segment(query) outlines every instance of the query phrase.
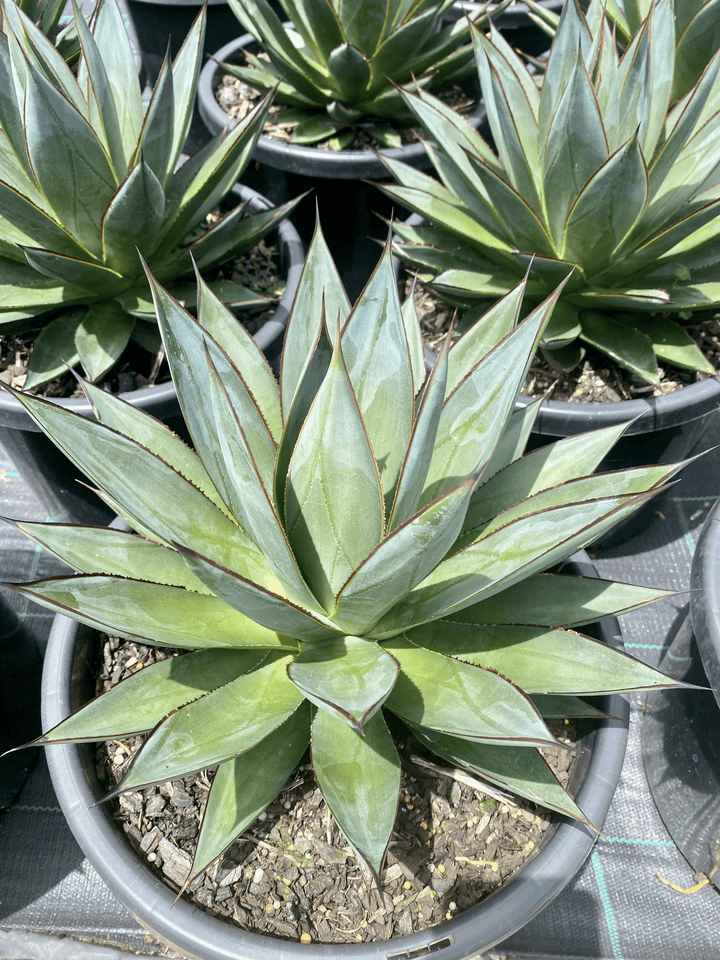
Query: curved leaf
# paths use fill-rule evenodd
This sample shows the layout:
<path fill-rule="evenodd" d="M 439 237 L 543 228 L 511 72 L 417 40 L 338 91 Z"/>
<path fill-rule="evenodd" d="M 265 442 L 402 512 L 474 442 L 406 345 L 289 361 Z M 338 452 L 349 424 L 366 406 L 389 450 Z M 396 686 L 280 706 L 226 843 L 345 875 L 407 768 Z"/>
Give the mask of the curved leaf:
<path fill-rule="evenodd" d="M 411 641 L 445 656 L 449 656 L 493 670 L 500 671 L 527 694 L 571 694 L 581 696 L 593 696 L 608 693 L 673 686 L 674 682 L 650 667 L 603 643 L 573 631 L 514 625 L 479 626 L 442 620 L 409 631 L 407 635 Z"/>
<path fill-rule="evenodd" d="M 226 509 L 197 454 L 164 424 L 120 397 L 87 382 L 82 386 L 99 421 L 119 433 L 130 436 L 157 456 L 199 490 L 217 507 L 222 510 Z"/>
<path fill-rule="evenodd" d="M 82 290 L 85 302 L 109 298 L 123 292 L 129 285 L 127 280 L 120 274 L 114 270 L 101 264 L 75 256 L 68 256 L 49 250 L 24 245 L 22 249 L 28 262 L 41 274 L 60 282 L 62 288 L 68 287 Z M 58 300 L 68 300 L 75 295 L 73 290 L 69 295 L 64 293 Z"/>
<path fill-rule="evenodd" d="M 102 217 L 101 228 L 103 259 L 106 264 L 111 264 L 113 269 L 129 277 L 141 276 L 141 263 L 138 250 L 146 256 L 150 255 L 161 234 L 165 210 L 165 195 L 159 179 L 142 159 L 128 174 L 110 201 Z"/>
<path fill-rule="evenodd" d="M 447 389 L 448 352 L 444 348 L 439 355 L 425 384 L 415 416 L 412 433 L 405 452 L 405 456 L 396 488 L 395 497 L 388 522 L 388 530 L 393 531 L 400 525 L 410 519 L 418 510 L 431 461 Z"/>
<path fill-rule="evenodd" d="M 196 593 L 183 588 L 103 575 L 79 575 L 11 585 L 11 589 L 30 597 L 38 603 L 86 624 L 132 638 L 163 646 L 186 648 L 233 647 L 258 647 L 265 649 L 295 650 L 298 645 L 289 637 L 262 626 L 215 596 Z"/>
<path fill-rule="evenodd" d="M 201 459 L 207 458 L 206 466 L 216 482 L 220 481 L 215 414 L 206 399 L 211 389 L 210 382 L 214 375 L 208 364 L 208 355 L 227 395 L 227 399 L 242 421 L 248 451 L 253 463 L 253 471 L 266 489 L 271 489 L 276 450 L 275 444 L 265 421 L 243 378 L 219 346 L 190 314 L 160 285 L 146 268 L 151 287 L 159 324 L 184 418 Z M 238 516 L 243 519 L 242 511 Z"/>
<path fill-rule="evenodd" d="M 582 477 L 593 472 L 628 427 L 624 424 L 619 424 L 564 439 L 532 451 L 501 471 L 475 491 L 470 503 L 463 528 L 464 532 L 479 528 L 483 524 L 491 522 L 497 515 L 539 492 Z"/>
<path fill-rule="evenodd" d="M 589 180 L 571 208 L 567 217 L 562 255 L 565 259 L 575 260 L 584 267 L 590 281 L 607 266 L 616 250 L 635 225 L 643 211 L 648 197 L 648 177 L 645 161 L 635 136 L 604 163 Z"/>
<path fill-rule="evenodd" d="M 121 358 L 135 326 L 136 320 L 124 311 L 115 300 L 92 305 L 81 319 L 75 331 L 74 341 L 78 355 L 88 378 L 92 381 L 97 381 Z"/>
<path fill-rule="evenodd" d="M 659 384 L 659 377 L 655 355 L 651 342 L 648 336 L 614 319 L 608 314 L 593 310 L 583 310 L 580 314 L 581 332 L 582 339 L 649 383 Z"/>
<path fill-rule="evenodd" d="M 77 74 L 78 86 L 85 90 L 88 107 L 88 118 L 111 160 L 117 179 L 122 180 L 127 170 L 127 161 L 125 155 L 122 136 L 110 79 L 105 66 L 105 61 L 83 15 L 77 11 L 74 24 L 81 55 Z M 119 45 L 123 43 L 123 37 L 118 37 Z"/>
<path fill-rule="evenodd" d="M 659 359 L 678 367 L 701 371 L 712 375 L 716 373 L 715 369 L 681 324 L 672 320 L 666 316 L 661 315 L 648 318 L 622 317 L 622 321 L 629 324 L 650 338 L 654 355 Z"/>
<path fill-rule="evenodd" d="M 300 380 L 294 392 L 292 403 L 285 411 L 286 420 L 278 448 L 275 466 L 274 491 L 275 505 L 282 522 L 285 524 L 285 497 L 290 461 L 301 430 L 313 402 L 328 371 L 332 357 L 333 349 L 327 335 L 324 321 L 321 315 L 315 342 L 308 350 L 308 361 L 302 370 Z"/>
<path fill-rule="evenodd" d="M 211 473 L 214 484 L 230 507 L 232 514 L 239 519 L 257 544 L 262 546 L 264 556 L 282 584 L 287 596 L 313 609 L 316 604 L 301 575 L 271 497 L 272 491 L 263 484 L 238 412 L 222 382 L 207 350 L 206 360 L 209 373 L 204 413 L 207 420 L 208 433 L 216 440 L 205 449 L 204 463 Z"/>
<path fill-rule="evenodd" d="M 542 397 L 530 403 L 515 409 L 511 415 L 483 474 L 483 478 L 490 478 L 523 455 L 525 449 L 542 402 Z"/>
<path fill-rule="evenodd" d="M 557 252 L 572 259 L 572 250 L 563 253 L 563 236 L 566 216 L 587 183 L 608 159 L 608 144 L 594 88 L 582 59 L 576 54 L 574 68 L 549 128 L 545 148 L 543 168 L 545 201 L 548 220 L 556 246 Z"/>
<path fill-rule="evenodd" d="M 650 497 L 642 494 L 606 498 L 542 510 L 537 514 L 521 517 L 445 560 L 420 584 L 388 613 L 371 632 L 375 638 L 393 637 L 404 629 L 447 616 L 506 588 L 530 575 L 566 558 L 606 530 Z"/>
<path fill-rule="evenodd" d="M 312 723 L 312 761 L 318 784 L 331 811 L 341 829 L 360 857 L 377 877 L 381 869 L 397 811 L 400 783 L 400 763 L 392 738 L 380 712 L 376 713 L 365 725 L 362 735 L 324 710 L 318 710 Z"/>
<path fill-rule="evenodd" d="M 398 672 L 398 665 L 386 652 L 375 643 L 359 637 L 347 636 L 312 645 L 306 645 L 288 667 L 288 675 L 302 693 L 314 704 L 332 716 L 362 733 L 366 724 L 379 710 L 395 682 Z"/>
<path fill-rule="evenodd" d="M 25 391 L 40 385 L 66 373 L 69 367 L 74 367 L 80 360 L 75 341 L 75 332 L 86 311 L 76 310 L 62 314 L 49 322 L 40 332 L 35 341 L 28 366 L 28 371 L 24 386 Z"/>
<path fill-rule="evenodd" d="M 105 2 L 98 6 L 93 29 L 93 34 L 101 57 L 104 62 L 117 115 L 126 163 L 129 163 L 136 147 L 142 124 L 143 107 L 137 70 L 122 16 L 114 3 Z"/>
<path fill-rule="evenodd" d="M 520 318 L 520 309 L 526 288 L 526 281 L 517 285 L 489 309 L 484 311 L 472 321 L 466 330 L 451 344 L 448 356 L 448 377 L 447 394 L 452 393 L 478 363 L 518 325 Z M 474 314 L 464 315 L 463 324 L 469 320 Z"/>
<path fill-rule="evenodd" d="M 137 529 L 152 530 L 155 537 L 169 544 L 180 541 L 208 550 L 217 561 L 228 564 L 231 569 L 244 572 L 269 583 L 276 582 L 262 554 L 243 531 L 222 513 L 202 493 L 159 457 L 140 444 L 103 425 L 89 420 L 55 404 L 32 396 L 15 394 L 33 419 L 75 464 L 112 498 L 127 520 Z"/>
<path fill-rule="evenodd" d="M 301 759 L 310 741 L 310 704 L 301 704 L 295 712 L 275 730 L 249 750 L 218 765 L 204 812 L 192 867 L 190 879 L 204 870 L 216 859 L 251 825 L 284 785 Z"/>
<path fill-rule="evenodd" d="M 246 650 L 219 650 L 211 649 L 169 658 L 142 668 L 84 706 L 40 738 L 42 742 L 76 742 L 120 738 L 149 732 L 170 713 L 236 679 L 259 665 L 265 657 L 265 653 Z"/>
<path fill-rule="evenodd" d="M 429 502 L 462 478 L 472 475 L 477 476 L 486 465 L 505 426 L 539 340 L 553 302 L 559 295 L 559 290 L 480 361 L 446 400 L 440 419 L 436 440 L 421 503 Z"/>
<path fill-rule="evenodd" d="M 365 632 L 379 620 L 381 616 L 403 597 L 435 567 L 450 548 L 461 529 L 474 484 L 472 476 L 444 494 L 394 530 L 363 562 L 340 591 L 333 620 L 347 630 L 351 628 L 358 633 Z"/>
<path fill-rule="evenodd" d="M 174 550 L 131 533 L 108 527 L 81 526 L 77 524 L 20 522 L 10 521 L 14 523 L 23 533 L 78 572 L 89 574 L 103 574 L 124 577 L 184 588 L 199 593 L 208 593 L 207 588 L 191 574 L 181 556 Z"/>
<path fill-rule="evenodd" d="M 517 742 L 529 745 L 554 745 L 555 741 L 545 726 L 535 706 L 521 690 L 498 673 L 452 659 L 417 646 L 404 637 L 397 637 L 384 642 L 382 647 L 400 662 L 400 673 L 385 705 L 408 722 L 465 738 L 487 742 Z"/>
<path fill-rule="evenodd" d="M 294 306 L 286 330 L 281 363 L 281 388 L 283 413 L 287 417 L 305 369 L 312 356 L 311 347 L 317 338 L 323 312 L 334 342 L 335 323 L 342 325 L 347 318 L 350 308 L 348 299 L 318 222 L 309 248 L 296 295 Z M 322 278 L 321 284 L 317 282 L 317 277 Z"/>
<path fill-rule="evenodd" d="M 414 391 L 409 349 L 392 267 L 391 250 L 388 242 L 378 265 L 353 308 L 342 330 L 342 352 L 358 405 L 378 467 L 387 506 L 391 503 L 412 427 L 414 411 Z"/>
<path fill-rule="evenodd" d="M 272 654 L 259 667 L 199 699 L 173 712 L 159 724 L 134 758 L 126 776 L 114 794 L 130 789 L 184 776 L 217 764 L 249 750 L 274 731 L 294 713 L 302 702 L 302 696 L 286 676 L 287 656 Z"/>
<path fill-rule="evenodd" d="M 264 355 L 246 329 L 228 309 L 222 299 L 218 297 L 198 273 L 197 278 L 197 294 L 198 322 L 227 355 L 233 365 L 244 374 L 249 391 L 257 404 L 275 442 L 279 442 L 282 429 L 282 420 L 278 384 Z"/>
<path fill-rule="evenodd" d="M 24 194 L 19 188 L 0 179 L 0 199 L 2 204 L 3 218 L 28 237 L 39 247 L 53 250 L 71 257 L 82 258 L 88 256 L 89 252 L 83 245 L 83 237 L 77 238 L 71 235 L 63 224 L 39 204 L 40 198 L 34 199 Z"/>
<path fill-rule="evenodd" d="M 550 627 L 555 626 L 578 627 L 609 616 L 617 616 L 673 595 L 667 591 L 595 578 L 544 573 L 534 575 L 452 615 L 451 622 L 482 624 L 533 624 Z"/>
<path fill-rule="evenodd" d="M 37 181 L 59 219 L 74 236 L 81 237 L 84 245 L 96 255 L 101 255 L 99 224 L 106 204 L 117 188 L 117 181 L 107 156 L 87 121 L 46 78 L 32 70 L 28 70 L 24 121 L 28 154 Z M 74 176 L 69 184 L 67 170 L 73 170 Z"/>
<path fill-rule="evenodd" d="M 518 795 L 587 824 L 587 819 L 579 808 L 558 782 L 548 765 L 537 750 L 506 745 L 500 746 L 463 740 L 459 738 L 416 730 L 417 736 L 432 750 L 451 763 L 472 770 L 492 784 L 501 786 Z"/>
<path fill-rule="evenodd" d="M 345 43 L 332 51 L 327 59 L 327 66 L 339 94 L 338 99 L 352 102 L 362 98 L 369 85 L 372 76 L 370 63 L 361 50 L 349 43 Z"/>
<path fill-rule="evenodd" d="M 306 610 L 275 592 L 239 575 L 232 571 L 195 552 L 176 545 L 192 572 L 217 596 L 231 606 L 269 629 L 305 641 L 325 640 L 342 631 L 319 613 Z M 278 582 L 277 589 L 283 589 Z"/>

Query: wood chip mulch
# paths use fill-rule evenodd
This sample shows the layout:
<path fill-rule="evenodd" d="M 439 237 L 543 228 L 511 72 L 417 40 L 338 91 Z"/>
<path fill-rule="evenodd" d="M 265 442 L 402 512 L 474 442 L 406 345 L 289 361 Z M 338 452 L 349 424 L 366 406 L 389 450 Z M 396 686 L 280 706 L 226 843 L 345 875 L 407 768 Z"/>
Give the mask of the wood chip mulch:
<path fill-rule="evenodd" d="M 352 943 L 387 939 L 425 929 L 463 912 L 499 887 L 540 847 L 544 835 L 558 818 L 528 802 L 497 798 L 463 783 L 461 774 L 446 767 L 442 776 L 426 764 L 440 761 L 410 743 L 402 743 L 403 773 L 399 811 L 378 893 L 334 821 L 315 782 L 310 764 L 306 761 L 257 822 L 204 874 L 195 879 L 183 896 L 207 912 L 250 931 L 301 942 Z M 181 889 L 190 871 L 200 821 L 213 774 L 206 772 L 122 795 L 112 803 L 113 815 L 141 859 L 175 892 Z M 144 666 L 176 652 L 106 637 L 100 659 L 98 694 Z M 119 781 L 143 738 L 99 744 L 96 756 L 98 777 L 109 792 Z M 568 782 L 573 752 L 559 748 L 542 752 L 563 784 Z M 550 726 L 557 738 L 571 745 L 577 736 L 573 726 Z"/>

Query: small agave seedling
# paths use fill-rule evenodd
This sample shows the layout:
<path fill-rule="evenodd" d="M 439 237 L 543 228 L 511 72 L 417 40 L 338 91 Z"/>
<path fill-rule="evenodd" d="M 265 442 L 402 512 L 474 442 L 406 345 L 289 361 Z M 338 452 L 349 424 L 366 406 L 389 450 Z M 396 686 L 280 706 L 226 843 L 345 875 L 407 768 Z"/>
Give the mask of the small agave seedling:
<path fill-rule="evenodd" d="M 672 0 L 655 1 L 621 58 L 600 0 L 591 0 L 587 20 L 574 0 L 566 3 L 540 85 L 494 28 L 488 37 L 473 28 L 479 74 L 497 154 L 478 134 L 429 94 L 402 94 L 437 147 L 427 147 L 441 182 L 386 157 L 383 161 L 400 185 L 386 185 L 382 190 L 423 216 L 429 226 L 397 225 L 399 254 L 441 293 L 464 302 L 492 302 L 512 288 L 531 263 L 528 295 L 537 302 L 573 271 L 542 341 L 563 366 L 571 367 L 582 359 L 581 343 L 591 344 L 651 383 L 658 380 L 657 360 L 710 373 L 715 372 L 681 324 L 688 311 L 716 308 L 720 302 L 716 249 L 720 226 L 720 155 L 717 144 L 720 121 L 720 53 L 713 57 L 695 86 L 674 106 L 670 100 L 674 81 L 675 31 Z"/>
<path fill-rule="evenodd" d="M 172 65 L 166 60 L 145 113 L 134 60 L 122 19 L 113 0 L 101 0 L 91 30 L 75 7 L 75 21 L 82 53 L 75 76 L 46 36 L 10 0 L 4 0 L 4 33 L 0 33 L 0 330 L 8 324 L 45 325 L 32 352 L 26 388 L 37 386 L 81 361 L 89 378 L 96 381 L 119 358 L 132 335 L 141 342 L 158 332 L 138 249 L 161 280 L 180 298 L 193 300 L 195 285 L 180 280 L 193 274 L 192 260 L 207 271 L 254 245 L 294 204 L 244 217 L 241 205 L 225 215 L 206 233 L 199 228 L 245 169 L 269 107 L 268 97 L 230 133 L 219 135 L 178 168 L 178 163 L 191 121 L 205 27 L 205 12 L 201 13 Z M 258 303 L 258 297 L 239 284 L 220 280 L 216 289 L 226 302 L 235 305 Z"/>
<path fill-rule="evenodd" d="M 150 276 L 163 340 L 195 451 L 157 421 L 89 383 L 84 386 L 100 420 L 93 422 L 38 397 L 19 395 L 34 421 L 80 466 L 137 533 L 95 527 L 21 522 L 19 528 L 78 572 L 12 587 L 25 596 L 104 632 L 188 651 L 143 669 L 70 716 L 37 742 L 48 744 L 150 734 L 135 756 L 116 794 L 216 766 L 191 872 L 194 877 L 224 852 L 273 799 L 310 745 L 316 778 L 334 818 L 364 863 L 379 872 L 397 811 L 401 763 L 386 717 L 394 713 L 432 752 L 526 798 L 583 821 L 585 816 L 555 779 L 537 749 L 555 743 L 544 719 L 593 714 L 582 697 L 673 684 L 658 672 L 576 630 L 584 624 L 643 605 L 666 594 L 649 588 L 541 572 L 567 557 L 644 502 L 677 468 L 663 465 L 591 476 L 623 427 L 598 430 L 521 456 L 537 406 L 512 412 L 516 396 L 558 292 L 517 324 L 524 287 L 522 283 L 439 356 L 430 375 L 425 372 L 419 327 L 411 301 L 400 308 L 388 245 L 375 272 L 352 310 L 320 232 L 315 232 L 286 333 L 279 386 L 257 347 L 200 279 L 197 321 Z"/>
<path fill-rule="evenodd" d="M 279 0 L 293 30 L 288 33 L 267 0 L 227 0 L 244 28 L 252 35 L 270 60 L 266 60 L 247 52 L 247 66 L 224 63 L 225 70 L 264 92 L 277 88 L 277 101 L 289 107 L 277 119 L 298 124 L 291 139 L 303 145 L 331 139 L 335 149 L 345 148 L 355 137 L 353 126 L 363 122 L 376 140 L 384 146 L 401 146 L 400 134 L 389 121 L 413 120 L 394 84 L 416 82 L 422 87 L 446 91 L 473 72 L 473 56 L 468 24 L 464 19 L 443 28 L 442 19 L 455 0 L 384 0 L 378 4 L 357 0 Z M 486 16 L 484 10 L 475 20 L 480 23 Z"/>

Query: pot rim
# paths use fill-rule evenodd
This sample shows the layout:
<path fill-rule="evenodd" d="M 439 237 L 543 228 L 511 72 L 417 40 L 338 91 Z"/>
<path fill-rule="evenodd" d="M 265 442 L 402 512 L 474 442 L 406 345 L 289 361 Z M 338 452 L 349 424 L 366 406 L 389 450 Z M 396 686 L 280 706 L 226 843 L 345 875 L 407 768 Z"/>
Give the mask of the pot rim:
<path fill-rule="evenodd" d="M 690 588 L 690 607 L 693 629 L 708 680 L 716 700 L 720 707 L 720 499 L 711 508 L 703 526 L 692 561 Z"/>
<path fill-rule="evenodd" d="M 181 898 L 172 908 L 175 894 L 144 867 L 109 820 L 87 778 L 80 748 L 72 744 L 56 744 L 47 751 L 48 764 L 58 799 L 77 842 L 110 889 L 143 925 L 181 951 L 201 960 L 292 960 L 402 960 L 436 951 L 442 960 L 462 960 L 505 939 L 540 912 L 564 888 L 590 854 L 597 836 L 579 823 L 563 819 L 547 842 L 510 882 L 475 907 L 436 928 L 380 943 L 307 945 L 247 932 L 211 917 Z M 601 707 L 608 716 L 596 729 L 588 771 L 575 799 L 588 818 L 601 830 L 620 775 L 628 736 L 629 707 L 623 696 L 604 696 Z M 70 692 L 75 648 L 81 625 L 58 614 L 53 623 L 43 671 L 43 730 L 53 727 L 70 712 Z M 615 617 L 597 623 L 598 635 L 612 646 L 622 647 L 621 630 Z M 597 572 L 584 551 L 571 557 L 571 572 L 597 577 Z M 88 764 L 92 776 L 93 761 Z"/>
<path fill-rule="evenodd" d="M 286 273 L 286 288 L 272 315 L 253 337 L 260 350 L 266 351 L 283 336 L 304 264 L 305 248 L 296 229 L 287 217 L 276 226 L 279 238 L 281 262 Z M 174 384 L 171 380 L 150 387 L 119 393 L 118 397 L 161 420 L 180 415 L 180 411 Z M 42 431 L 32 420 L 15 396 L 5 390 L 0 390 L 0 426 L 37 433 Z M 241 202 L 247 202 L 249 212 L 256 212 L 271 209 L 275 206 L 264 196 L 250 187 L 237 183 L 229 191 Z M 73 412 L 94 419 L 91 405 L 83 397 L 47 399 Z"/>
<path fill-rule="evenodd" d="M 538 433 L 568 436 L 586 432 L 590 425 L 600 427 L 624 423 L 628 424 L 623 436 L 643 434 L 677 426 L 699 419 L 716 410 L 720 404 L 720 376 L 714 375 L 696 383 L 687 385 L 671 393 L 645 399 L 623 400 L 606 403 L 593 401 L 588 403 L 548 399 L 542 401 L 536 424 Z M 519 396 L 516 402 L 517 406 L 525 406 L 534 401 L 531 397 Z"/>
<path fill-rule="evenodd" d="M 331 179 L 382 179 L 388 175 L 379 155 L 404 162 L 415 167 L 426 167 L 430 163 L 423 141 L 397 147 L 384 147 L 377 150 L 341 151 L 319 150 L 315 147 L 288 143 L 260 134 L 253 155 L 255 159 L 275 169 L 318 178 Z M 233 129 L 237 122 L 229 117 L 217 102 L 214 93 L 214 80 L 222 61 L 226 60 L 242 47 L 255 42 L 254 36 L 247 33 L 229 42 L 212 54 L 200 74 L 198 85 L 198 109 L 203 122 L 213 136 L 225 129 Z M 485 118 L 484 101 L 478 99 L 476 110 L 467 118 L 477 127 Z M 291 27 L 291 23 L 287 20 L 282 26 Z"/>

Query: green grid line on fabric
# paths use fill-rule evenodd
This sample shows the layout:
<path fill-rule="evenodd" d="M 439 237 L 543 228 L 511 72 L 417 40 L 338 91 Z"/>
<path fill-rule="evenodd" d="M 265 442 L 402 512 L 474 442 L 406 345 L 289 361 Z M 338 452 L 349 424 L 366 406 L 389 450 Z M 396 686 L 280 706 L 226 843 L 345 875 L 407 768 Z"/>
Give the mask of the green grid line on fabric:
<path fill-rule="evenodd" d="M 615 960 L 624 960 L 620 945 L 619 936 L 614 911 L 609 896 L 605 881 L 597 845 L 590 856 L 601 902 L 603 907 L 611 945 Z"/>
<path fill-rule="evenodd" d="M 625 643 L 624 645 L 625 649 L 635 648 L 664 651 L 667 654 L 668 658 L 676 662 L 691 662 L 693 657 L 679 657 L 673 654 L 668 648 L 668 644 L 655 644 L 633 643 Z"/>

